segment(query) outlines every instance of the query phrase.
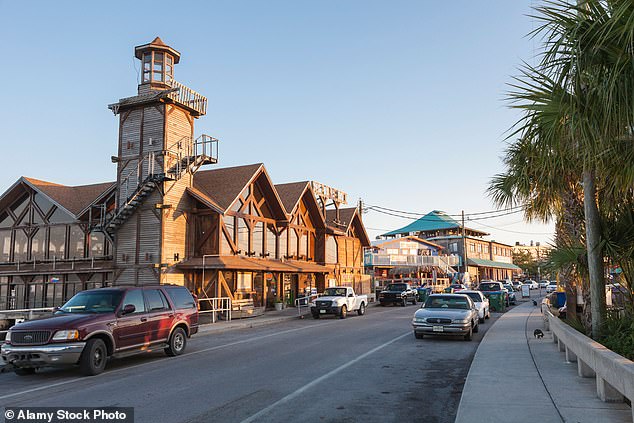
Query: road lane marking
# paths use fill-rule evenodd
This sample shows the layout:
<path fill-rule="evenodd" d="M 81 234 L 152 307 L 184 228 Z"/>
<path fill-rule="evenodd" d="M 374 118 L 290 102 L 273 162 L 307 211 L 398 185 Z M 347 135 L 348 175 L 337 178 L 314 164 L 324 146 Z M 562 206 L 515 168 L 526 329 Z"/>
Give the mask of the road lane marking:
<path fill-rule="evenodd" d="M 309 389 L 317 385 L 332 376 L 369 356 L 391 344 L 407 336 L 411 336 L 411 331 L 409 331 L 377 347 L 338 367 L 332 370 L 326 374 L 303 386 L 253 415 L 242 421 L 242 423 L 251 423 L 262 417 L 268 413 L 274 408 L 280 405 L 288 402 L 294 399 Z"/>
<path fill-rule="evenodd" d="M 123 367 L 115 370 L 108 371 L 96 376 L 91 376 L 90 378 L 82 377 L 37 387 L 14 393 L 0 396 L 0 400 L 2 400 L 26 394 L 77 382 L 93 380 L 97 378 L 115 374 L 122 371 L 127 371 L 152 364 L 158 364 L 162 360 L 153 360 L 153 361 L 142 363 L 136 365 Z M 250 338 L 204 349 L 183 354 L 179 358 L 190 356 L 201 353 L 220 349 L 263 339 L 274 336 L 281 335 L 298 331 L 326 325 L 333 323 L 328 322 L 301 327 Z"/>
<path fill-rule="evenodd" d="M 18 396 L 74 383 L 84 381 L 94 380 L 96 378 L 104 377 L 124 371 L 129 371 L 138 368 L 155 364 L 163 363 L 163 360 L 154 360 L 131 366 L 126 366 L 116 369 L 108 371 L 96 376 L 92 376 L 89 378 L 81 377 L 45 385 L 28 389 L 14 393 L 0 396 L 0 401 Z M 197 354 L 216 350 L 267 338 L 303 330 L 320 327 L 326 325 L 341 323 L 339 318 L 326 322 L 313 324 L 309 326 L 304 326 L 283 331 L 254 337 L 217 346 L 206 348 L 202 350 L 194 351 L 178 356 L 181 358 Z M 208 332 L 202 336 L 212 335 L 214 332 Z M 346 319 L 346 321 L 355 321 L 351 320 Z"/>

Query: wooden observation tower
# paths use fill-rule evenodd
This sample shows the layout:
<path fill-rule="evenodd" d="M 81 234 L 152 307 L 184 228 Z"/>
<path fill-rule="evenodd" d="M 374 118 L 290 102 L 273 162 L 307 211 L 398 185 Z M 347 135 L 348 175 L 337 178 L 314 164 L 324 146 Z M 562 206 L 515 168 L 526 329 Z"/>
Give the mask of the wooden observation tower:
<path fill-rule="evenodd" d="M 119 118 L 118 155 L 111 158 L 117 165 L 117 190 L 114 210 L 100 212 L 101 217 L 93 229 L 106 233 L 114 243 L 115 284 L 184 283 L 183 275 L 173 266 L 188 255 L 186 213 L 192 208 L 186 190 L 193 185 L 193 176 L 201 166 L 217 163 L 218 140 L 207 135 L 194 136 L 194 119 L 206 114 L 207 98 L 174 80 L 174 66 L 180 62 L 180 53 L 157 37 L 150 43 L 135 47 L 135 56 L 142 64 L 138 94 L 108 106 Z"/>

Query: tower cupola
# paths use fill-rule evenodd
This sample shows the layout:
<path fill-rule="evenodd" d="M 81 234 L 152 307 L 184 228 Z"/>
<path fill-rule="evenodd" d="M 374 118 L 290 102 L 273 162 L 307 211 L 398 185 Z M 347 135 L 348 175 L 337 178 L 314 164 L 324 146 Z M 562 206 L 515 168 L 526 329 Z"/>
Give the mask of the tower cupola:
<path fill-rule="evenodd" d="M 157 36 L 152 42 L 135 47 L 135 57 L 142 61 L 141 74 L 141 82 L 140 86 L 144 85 L 153 88 L 164 89 L 171 86 L 174 79 L 173 74 L 174 65 L 180 62 L 180 53 L 166 44 Z"/>

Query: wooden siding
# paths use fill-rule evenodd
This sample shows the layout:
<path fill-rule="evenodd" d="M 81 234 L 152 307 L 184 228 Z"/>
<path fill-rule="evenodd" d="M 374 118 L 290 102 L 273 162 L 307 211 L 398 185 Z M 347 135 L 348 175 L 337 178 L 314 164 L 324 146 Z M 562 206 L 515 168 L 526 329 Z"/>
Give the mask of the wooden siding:
<path fill-rule="evenodd" d="M 154 106 L 145 107 L 144 111 L 143 128 L 143 150 L 144 156 L 151 152 L 155 153 L 154 173 L 163 173 L 163 159 L 160 153 L 165 149 L 163 141 L 164 135 L 164 115 L 165 104 L 158 104 Z M 149 164 L 146 158 L 143 164 L 143 175 L 148 175 L 148 168 Z"/>
<path fill-rule="evenodd" d="M 194 228 L 193 222 L 189 222 L 188 214 L 194 205 L 185 188 L 192 186 L 193 180 L 191 173 L 185 173 L 179 180 L 164 182 L 164 192 L 163 203 L 172 207 L 162 210 L 161 263 L 165 263 L 169 266 L 162 270 L 161 283 L 171 283 L 184 284 L 184 277 L 181 272 L 174 268 L 174 264 L 187 258 L 192 248 L 188 239 L 193 239 L 193 236 L 188 237 L 188 233 Z M 192 142 L 193 132 L 193 119 L 189 113 L 174 105 L 167 105 L 165 122 L 166 134 L 166 148 L 170 148 L 171 152 L 178 152 L 178 143 L 180 140 L 182 149 L 187 148 L 187 144 Z"/>

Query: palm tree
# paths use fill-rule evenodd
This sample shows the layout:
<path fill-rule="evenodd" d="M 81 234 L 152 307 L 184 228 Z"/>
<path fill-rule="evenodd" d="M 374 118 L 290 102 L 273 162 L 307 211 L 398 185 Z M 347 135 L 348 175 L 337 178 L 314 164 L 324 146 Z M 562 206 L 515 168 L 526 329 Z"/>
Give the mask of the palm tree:
<path fill-rule="evenodd" d="M 520 135 L 520 139 L 509 147 L 506 160 L 509 171 L 494 178 L 489 190 L 498 205 L 526 203 L 526 218 L 547 220 L 553 215 L 563 217 L 562 201 L 566 188 L 577 188 L 576 182 L 582 182 L 585 225 L 585 241 L 591 292 L 592 336 L 598 339 L 605 314 L 605 295 L 603 275 L 603 256 L 600 237 L 601 224 L 597 196 L 600 192 L 604 207 L 616 204 L 634 183 L 634 153 L 632 131 L 634 120 L 634 3 L 626 0 L 611 1 L 585 0 L 571 6 L 564 0 L 553 0 L 536 9 L 538 13 L 535 18 L 543 22 L 533 36 L 543 35 L 544 45 L 540 63 L 535 67 L 525 64 L 520 77 L 516 79 L 509 97 L 524 114 L 511 136 Z"/>

